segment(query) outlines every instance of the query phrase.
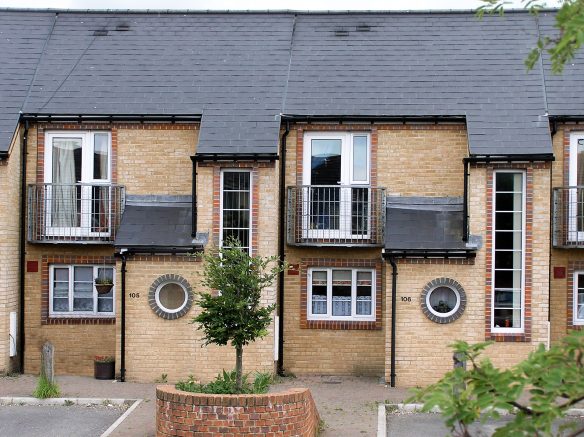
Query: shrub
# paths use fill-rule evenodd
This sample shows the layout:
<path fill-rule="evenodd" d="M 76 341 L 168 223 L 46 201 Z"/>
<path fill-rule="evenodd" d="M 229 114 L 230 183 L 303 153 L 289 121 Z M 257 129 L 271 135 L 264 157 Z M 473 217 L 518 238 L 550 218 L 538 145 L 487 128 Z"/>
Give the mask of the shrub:
<path fill-rule="evenodd" d="M 179 381 L 175 386 L 177 389 L 189 392 L 211 394 L 262 394 L 267 392 L 270 385 L 273 381 L 273 375 L 269 373 L 264 373 L 256 372 L 253 383 L 249 381 L 249 374 L 242 375 L 241 380 L 241 390 L 237 386 L 237 373 L 235 370 L 228 372 L 224 370 L 215 379 L 207 384 L 202 384 L 191 376 L 185 381 Z"/>

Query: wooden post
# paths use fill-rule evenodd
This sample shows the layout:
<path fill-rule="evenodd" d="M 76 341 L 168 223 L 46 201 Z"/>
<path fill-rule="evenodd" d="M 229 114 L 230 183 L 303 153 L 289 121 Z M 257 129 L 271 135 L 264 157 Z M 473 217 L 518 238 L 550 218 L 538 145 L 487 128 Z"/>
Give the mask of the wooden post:
<path fill-rule="evenodd" d="M 41 376 L 44 375 L 49 382 L 52 383 L 54 382 L 54 347 L 51 343 L 47 341 L 42 347 L 41 362 Z"/>

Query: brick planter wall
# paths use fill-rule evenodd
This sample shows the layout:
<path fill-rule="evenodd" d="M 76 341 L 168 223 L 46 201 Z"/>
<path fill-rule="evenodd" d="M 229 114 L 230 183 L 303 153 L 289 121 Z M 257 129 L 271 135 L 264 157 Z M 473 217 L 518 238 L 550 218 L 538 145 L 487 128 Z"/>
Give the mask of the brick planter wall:
<path fill-rule="evenodd" d="M 316 436 L 320 419 L 309 389 L 291 389 L 283 392 L 258 395 L 210 395 L 180 391 L 169 385 L 157 386 L 156 416 L 157 436 L 219 436 L 223 435 L 236 436 Z"/>

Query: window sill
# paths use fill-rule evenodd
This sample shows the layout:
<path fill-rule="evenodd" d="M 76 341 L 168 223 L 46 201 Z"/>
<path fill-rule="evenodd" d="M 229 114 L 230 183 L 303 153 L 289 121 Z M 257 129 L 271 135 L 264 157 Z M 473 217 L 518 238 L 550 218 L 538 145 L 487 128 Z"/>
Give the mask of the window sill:
<path fill-rule="evenodd" d="M 531 340 L 530 336 L 529 336 L 524 333 L 509 333 L 495 332 L 497 333 L 492 332 L 486 336 L 486 340 L 490 340 L 496 342 L 530 342 Z"/>
<path fill-rule="evenodd" d="M 101 316 L 70 316 L 51 316 L 42 322 L 43 325 L 76 325 L 80 324 L 87 325 L 112 325 L 116 323 L 116 319 L 115 315 Z"/>
<path fill-rule="evenodd" d="M 348 320 L 302 320 L 299 326 L 303 329 L 317 329 L 340 330 L 381 330 L 382 326 L 380 321 L 370 321 Z"/>

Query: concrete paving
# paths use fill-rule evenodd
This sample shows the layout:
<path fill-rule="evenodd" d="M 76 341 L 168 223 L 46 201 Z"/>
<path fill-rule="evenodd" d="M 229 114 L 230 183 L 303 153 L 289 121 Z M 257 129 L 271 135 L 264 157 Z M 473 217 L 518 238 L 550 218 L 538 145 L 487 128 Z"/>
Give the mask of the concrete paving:
<path fill-rule="evenodd" d="M 82 406 L 78 405 L 68 406 L 56 406 L 9 405 L 0 407 L 0 436 L 36 437 L 57 437 L 68 436 L 99 437 L 124 412 L 124 408 L 111 406 Z"/>
<path fill-rule="evenodd" d="M 415 413 L 407 413 L 398 412 L 387 414 L 387 437 L 442 437 L 450 435 L 450 430 L 445 426 L 441 415 L 437 414 Z M 503 425 L 513 417 L 502 417 L 496 421 L 490 421 L 484 424 L 478 423 L 472 424 L 469 428 L 470 434 L 474 436 L 481 437 L 491 436 L 497 428 Z M 580 417 L 575 417 L 559 422 L 555 427 L 555 432 L 557 432 L 559 425 L 570 422 L 577 422 L 580 428 L 584 423 L 584 418 Z"/>

